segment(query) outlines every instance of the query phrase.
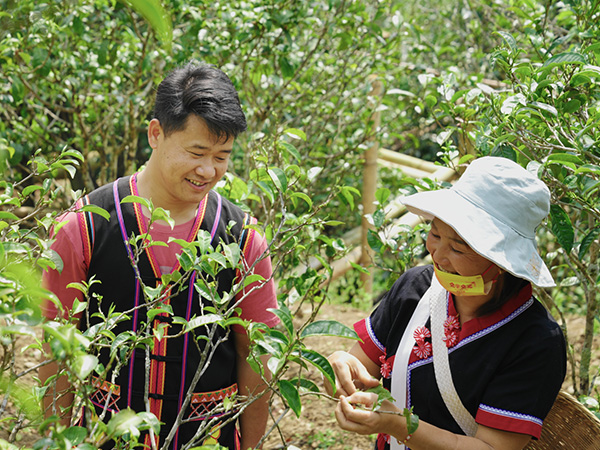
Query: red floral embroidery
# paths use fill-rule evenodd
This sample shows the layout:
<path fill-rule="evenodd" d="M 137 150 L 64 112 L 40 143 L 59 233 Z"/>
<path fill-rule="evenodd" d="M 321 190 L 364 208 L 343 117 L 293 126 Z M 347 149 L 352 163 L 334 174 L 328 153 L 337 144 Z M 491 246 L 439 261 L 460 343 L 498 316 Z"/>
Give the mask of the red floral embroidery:
<path fill-rule="evenodd" d="M 417 327 L 413 333 L 413 336 L 415 340 L 417 345 L 413 349 L 414 354 L 420 359 L 424 359 L 431 355 L 432 351 L 432 347 L 430 342 L 425 342 L 425 339 L 431 337 L 431 333 L 429 329 L 424 326 L 419 326 L 421 327 Z"/>
<path fill-rule="evenodd" d="M 386 356 L 385 354 L 379 357 L 379 361 L 381 362 L 380 372 L 383 377 L 387 379 L 388 378 L 390 378 L 391 373 L 392 369 L 391 364 L 387 361 Z"/>
<path fill-rule="evenodd" d="M 414 330 L 413 336 L 415 340 L 417 343 L 422 342 L 423 342 L 425 338 L 431 337 L 431 333 L 430 333 L 429 329 L 424 326 L 421 326 Z"/>
<path fill-rule="evenodd" d="M 418 342 L 416 347 L 413 350 L 416 356 L 422 359 L 429 357 L 432 353 L 432 346 L 430 342 L 426 342 L 422 341 L 424 342 Z"/>
<path fill-rule="evenodd" d="M 458 316 L 455 316 L 452 315 L 448 316 L 444 323 L 444 326 L 445 330 L 460 330 L 461 326 L 459 321 Z"/>
<path fill-rule="evenodd" d="M 447 348 L 450 348 L 454 346 L 459 342 L 459 338 L 458 333 L 449 333 L 451 334 L 446 334 L 442 339 L 446 344 Z"/>
<path fill-rule="evenodd" d="M 445 320 L 444 325 L 444 331 L 445 337 L 441 338 L 446 344 L 447 348 L 450 348 L 456 345 L 459 341 L 459 335 L 461 327 L 460 322 L 458 316 L 453 316 L 451 315 Z"/>

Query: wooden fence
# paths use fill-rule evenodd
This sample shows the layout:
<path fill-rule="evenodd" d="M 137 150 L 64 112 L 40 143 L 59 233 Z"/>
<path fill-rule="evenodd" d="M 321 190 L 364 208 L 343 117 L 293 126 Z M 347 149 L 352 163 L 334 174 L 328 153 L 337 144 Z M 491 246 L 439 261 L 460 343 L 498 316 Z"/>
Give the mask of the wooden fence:
<path fill-rule="evenodd" d="M 369 106 L 373 112 L 371 118 L 371 140 L 364 157 L 362 196 L 363 217 L 360 226 L 344 234 L 342 238 L 346 246 L 350 251 L 342 258 L 332 263 L 332 280 L 337 279 L 353 268 L 352 264 L 359 264 L 370 273 L 361 273 L 361 280 L 366 293 L 372 293 L 373 273 L 370 269 L 373 265 L 374 254 L 367 242 L 368 229 L 373 229 L 365 216 L 375 213 L 376 207 L 375 193 L 377 189 L 378 169 L 381 165 L 398 168 L 404 175 L 418 179 L 429 178 L 434 180 L 451 182 L 459 177 L 456 170 L 380 147 L 376 138 L 381 119 L 379 108 L 383 92 L 381 81 L 372 78 L 372 89 L 369 95 Z M 422 219 L 418 216 L 407 212 L 406 208 L 402 205 L 399 196 L 390 201 L 386 213 L 386 218 L 392 220 L 392 225 L 383 232 L 389 235 L 397 234 L 403 226 L 413 227 L 420 223 Z M 458 146 L 460 155 L 475 154 L 472 142 L 468 136 L 470 125 L 465 124 L 458 134 Z M 495 80 L 483 80 L 482 83 L 492 88 L 497 88 L 501 85 Z M 317 270 L 322 268 L 320 261 L 315 258 L 310 261 L 310 267 Z M 298 267 L 299 273 L 304 269 Z"/>

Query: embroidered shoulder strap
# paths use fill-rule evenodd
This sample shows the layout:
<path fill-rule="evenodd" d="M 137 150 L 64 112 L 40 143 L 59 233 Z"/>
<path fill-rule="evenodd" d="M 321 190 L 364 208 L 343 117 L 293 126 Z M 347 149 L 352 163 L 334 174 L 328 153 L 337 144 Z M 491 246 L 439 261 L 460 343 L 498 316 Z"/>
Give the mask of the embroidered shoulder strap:
<path fill-rule="evenodd" d="M 214 240 L 220 220 L 221 216 L 222 204 L 222 198 L 220 194 L 218 194 L 215 190 L 215 194 L 217 195 L 217 208 L 213 224 L 211 231 L 211 242 L 214 246 Z M 210 191 L 209 194 L 210 196 Z"/>
<path fill-rule="evenodd" d="M 79 228 L 82 242 L 84 262 L 87 268 L 89 266 L 94 245 L 94 218 L 92 212 L 86 211 L 88 212 L 78 212 L 77 216 L 79 223 Z M 78 200 L 76 204 L 76 209 L 78 210 L 90 204 L 90 200 L 88 195 L 87 195 Z"/>
<path fill-rule="evenodd" d="M 257 220 L 251 217 L 249 214 L 245 213 L 243 222 L 242 229 L 239 241 L 239 246 L 245 256 L 252 243 L 256 230 L 248 227 L 248 225 L 255 224 L 257 223 Z"/>

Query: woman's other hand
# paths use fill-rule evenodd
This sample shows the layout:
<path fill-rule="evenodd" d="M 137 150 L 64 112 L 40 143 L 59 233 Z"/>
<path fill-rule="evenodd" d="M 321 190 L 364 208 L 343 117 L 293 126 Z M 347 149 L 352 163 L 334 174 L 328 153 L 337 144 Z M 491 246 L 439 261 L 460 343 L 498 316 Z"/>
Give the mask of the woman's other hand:
<path fill-rule="evenodd" d="M 336 376 L 336 391 L 334 393 L 330 384 L 325 382 L 325 387 L 328 393 L 337 397 L 342 396 L 349 396 L 360 390 L 371 388 L 379 385 L 379 379 L 374 376 L 379 374 L 379 367 L 375 364 L 367 357 L 359 346 L 355 345 L 350 352 L 338 351 L 334 352 L 328 359 L 333 369 Z"/>
<path fill-rule="evenodd" d="M 378 397 L 375 393 L 361 392 L 357 392 L 348 397 L 340 396 L 338 405 L 335 412 L 336 419 L 342 429 L 364 435 L 379 433 L 394 435 L 403 433 L 405 429 L 405 419 L 399 414 L 400 412 L 390 401 L 383 401 L 377 411 L 373 411 L 373 405 L 378 401 Z"/>

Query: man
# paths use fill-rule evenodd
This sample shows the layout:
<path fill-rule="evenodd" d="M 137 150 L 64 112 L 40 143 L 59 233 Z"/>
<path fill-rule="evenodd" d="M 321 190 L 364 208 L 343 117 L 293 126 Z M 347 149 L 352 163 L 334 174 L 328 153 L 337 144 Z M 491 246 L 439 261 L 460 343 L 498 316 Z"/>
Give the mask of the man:
<path fill-rule="evenodd" d="M 57 233 L 53 247 L 64 260 L 63 272 L 47 271 L 44 282 L 59 298 L 65 310 L 70 309 L 78 292 L 66 285 L 95 277 L 103 283 L 90 288 L 102 301 L 90 300 L 87 313 L 78 320 L 82 331 L 94 324 L 94 312 L 107 313 L 113 302 L 117 311 L 127 312 L 131 319 L 117 325 L 115 334 L 128 331 L 137 334 L 148 321 L 141 287 L 157 285 L 163 275 L 180 270 L 177 254 L 182 252 L 177 242 L 168 242 L 170 237 L 194 242 L 200 229 L 210 233 L 213 247 L 219 244 L 239 244 L 247 271 L 226 270 L 216 276 L 219 295 L 224 296 L 250 269 L 269 282 L 249 286 L 235 297 L 243 319 L 275 325 L 278 319 L 266 309 L 277 307 L 270 259 L 264 256 L 267 246 L 264 238 L 246 225 L 254 221 L 212 189 L 226 172 L 235 137 L 246 130 L 246 120 L 235 88 L 223 72 L 211 66 L 189 64 L 170 73 L 158 86 L 154 116 L 148 127 L 148 140 L 153 153 L 142 171 L 95 190 L 80 203 L 101 206 L 110 213 L 110 221 L 89 213 L 69 213 L 60 220 L 67 222 Z M 96 392 L 90 397 L 100 413 L 103 407 L 114 413 L 128 407 L 140 412 L 148 407 L 162 422 L 159 447 L 163 443 L 179 413 L 186 423 L 178 428 L 168 448 L 179 449 L 191 439 L 202 421 L 218 422 L 215 409 L 226 397 L 256 395 L 264 388 L 264 381 L 248 366 L 249 339 L 242 327 L 226 330 L 219 327 L 207 327 L 179 337 L 158 339 L 151 346 L 149 377 L 146 376 L 146 351 L 137 348 L 120 370 L 114 384 L 109 376 L 95 382 Z M 245 409 L 239 420 L 241 449 L 254 448 L 264 433 L 267 417 L 267 397 L 263 396 Z M 173 309 L 174 315 L 188 319 L 201 315 L 205 306 L 213 306 L 211 302 L 201 298 L 193 281 L 207 274 L 195 274 L 180 292 L 174 292 L 165 300 Z M 150 199 L 153 205 L 168 210 L 175 223 L 174 229 L 160 220 L 149 225 L 150 212 L 138 203 L 119 203 L 128 194 Z M 128 241 L 132 234 L 144 235 L 147 231 L 154 241 L 166 242 L 168 246 L 151 246 L 140 255 L 135 269 L 132 263 L 134 250 Z M 218 427 L 208 443 L 217 443 L 232 449 L 237 448 L 235 424 Z M 188 389 L 200 367 L 202 349 L 207 353 L 207 345 L 215 349 L 208 366 L 193 389 L 191 403 L 186 400 Z M 153 329 L 167 328 L 170 336 L 182 330 L 165 314 L 159 314 L 150 321 Z M 56 366 L 45 366 L 39 375 L 44 379 L 56 372 Z M 199 330 L 211 333 L 211 339 L 198 339 Z M 109 356 L 100 352 L 100 362 L 109 365 Z M 55 317 L 56 310 L 48 307 L 45 312 L 48 317 Z M 144 441 L 149 445 L 152 438 L 149 434 Z"/>

